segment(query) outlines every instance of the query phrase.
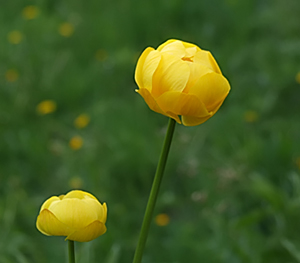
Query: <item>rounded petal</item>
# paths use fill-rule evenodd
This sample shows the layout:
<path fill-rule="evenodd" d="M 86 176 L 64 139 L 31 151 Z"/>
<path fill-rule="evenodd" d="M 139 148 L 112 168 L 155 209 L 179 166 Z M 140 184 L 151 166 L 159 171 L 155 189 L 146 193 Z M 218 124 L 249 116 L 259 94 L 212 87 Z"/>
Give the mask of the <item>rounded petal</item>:
<path fill-rule="evenodd" d="M 86 227 L 88 225 L 92 222 L 98 219 L 98 215 L 104 212 L 99 212 L 100 206 L 99 201 L 92 199 L 87 200 L 83 199 L 70 198 L 66 198 L 61 201 L 56 203 L 52 203 L 49 209 L 57 218 L 60 221 L 71 228 L 77 229 Z"/>
<path fill-rule="evenodd" d="M 166 112 L 170 112 L 176 115 L 183 115 L 199 117 L 205 117 L 209 115 L 209 113 L 206 108 L 205 106 L 196 96 L 184 93 L 173 91 L 169 91 L 160 96 L 157 100 L 157 102 L 162 109 Z"/>
<path fill-rule="evenodd" d="M 182 121 L 183 125 L 188 126 L 195 126 L 203 123 L 208 120 L 208 119 L 212 117 L 212 115 L 210 116 L 204 117 L 200 118 L 192 116 L 182 116 Z"/>
<path fill-rule="evenodd" d="M 71 191 L 65 195 L 64 195 L 62 199 L 70 198 L 85 199 L 93 199 L 98 201 L 97 198 L 96 198 L 91 194 L 90 193 L 79 190 L 75 190 Z"/>
<path fill-rule="evenodd" d="M 136 90 L 144 99 L 146 103 L 149 107 L 152 110 L 156 112 L 164 115 L 174 119 L 180 124 L 181 124 L 181 122 L 178 116 L 173 114 L 169 112 L 168 113 L 163 111 L 157 103 L 156 101 L 147 89 L 138 89 L 140 90 Z"/>
<path fill-rule="evenodd" d="M 105 224 L 99 221 L 95 221 L 93 222 L 84 228 L 77 230 L 70 234 L 66 237 L 66 240 L 71 240 L 81 242 L 87 242 L 92 240 L 104 234 L 106 231 L 107 230 Z"/>
<path fill-rule="evenodd" d="M 99 217 L 99 220 L 105 224 L 107 219 L 107 207 L 106 203 L 103 203 L 103 207 L 102 205 L 103 211 L 103 217 L 101 220 Z"/>
<path fill-rule="evenodd" d="M 167 53 L 169 54 L 177 57 L 180 58 L 184 57 L 186 53 L 186 50 L 182 42 L 177 40 L 175 41 L 170 43 L 162 47 L 159 51 L 162 53 Z"/>
<path fill-rule="evenodd" d="M 200 78 L 194 86 L 190 88 L 189 93 L 189 94 L 193 94 L 197 96 L 205 105 L 208 110 L 208 111 L 212 111 L 216 108 L 219 103 L 225 99 L 228 94 L 230 90 L 230 86 L 226 78 L 219 74 L 213 72 L 205 75 Z"/>
<path fill-rule="evenodd" d="M 221 73 L 221 71 L 217 63 L 214 58 L 209 51 L 202 50 L 198 52 L 197 52 L 194 57 L 194 62 L 197 63 L 202 64 L 213 70 L 214 72 L 222 74 Z"/>
<path fill-rule="evenodd" d="M 201 50 L 197 45 L 190 43 L 179 40 L 173 39 L 169 39 L 171 40 L 168 40 L 162 44 L 156 49 L 159 51 L 160 51 L 166 46 L 176 41 L 181 42 L 185 48 L 195 47 L 198 49 L 196 50 Z"/>
<path fill-rule="evenodd" d="M 51 197 L 45 201 L 41 207 L 40 212 L 45 209 L 49 209 L 50 205 L 54 202 L 60 201 L 61 200 L 60 198 L 56 196 L 53 196 Z"/>
<path fill-rule="evenodd" d="M 185 62 L 178 58 L 166 53 L 162 53 L 161 60 L 153 76 L 153 81 L 152 94 L 154 98 L 156 98 L 165 92 L 170 91 L 182 91 L 185 87 L 188 81 L 190 75 L 190 71 L 189 67 Z"/>
<path fill-rule="evenodd" d="M 42 233 L 49 236 L 53 235 L 56 236 L 66 236 L 71 232 L 73 232 L 73 229 L 72 229 L 57 219 L 53 213 L 47 209 L 43 209 L 45 210 L 42 210 L 37 219 L 36 224 L 37 229 Z"/>
<path fill-rule="evenodd" d="M 142 54 L 138 61 L 136 68 L 135 74 L 135 78 L 136 82 L 140 89 L 141 88 L 145 88 L 149 90 L 151 93 L 152 87 L 152 81 L 153 75 L 161 59 L 161 57 L 160 52 L 157 51 L 150 47 L 148 47 Z"/>

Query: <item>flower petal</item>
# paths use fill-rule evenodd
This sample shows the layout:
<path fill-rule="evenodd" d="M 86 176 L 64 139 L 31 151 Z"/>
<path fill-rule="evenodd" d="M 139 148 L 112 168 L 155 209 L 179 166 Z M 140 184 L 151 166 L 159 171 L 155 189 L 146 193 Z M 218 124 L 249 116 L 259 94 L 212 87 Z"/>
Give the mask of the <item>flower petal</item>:
<path fill-rule="evenodd" d="M 213 116 L 204 117 L 200 118 L 192 116 L 182 116 L 182 121 L 183 125 L 188 126 L 195 126 L 203 123 L 208 120 L 208 119 L 212 117 Z"/>
<path fill-rule="evenodd" d="M 222 74 L 221 73 L 221 71 L 217 63 L 214 58 L 209 51 L 202 50 L 198 52 L 197 52 L 194 57 L 194 62 L 197 63 L 202 64 L 208 67 L 209 68 L 211 68 L 214 72 Z"/>
<path fill-rule="evenodd" d="M 66 236 L 71 232 L 74 230 L 70 228 L 66 225 L 57 219 L 53 213 L 47 209 L 43 209 L 40 213 L 37 219 L 36 224 L 37 229 L 42 233 L 49 236 L 53 235 L 54 236 Z"/>
<path fill-rule="evenodd" d="M 93 222 L 84 228 L 77 230 L 72 233 L 66 237 L 66 240 L 71 240 L 81 242 L 87 242 L 92 240 L 96 238 L 105 233 L 107 229 L 106 228 L 105 224 L 99 221 L 95 221 Z"/>
<path fill-rule="evenodd" d="M 147 89 L 138 89 L 140 90 L 136 90 L 144 99 L 146 103 L 149 107 L 152 110 L 156 112 L 164 115 L 174 119 L 179 123 L 181 124 L 179 117 L 169 112 L 168 113 L 163 111 L 157 103 L 156 101 Z"/>
<path fill-rule="evenodd" d="M 189 93 L 189 94 L 193 94 L 197 96 L 205 105 L 209 112 L 210 111 L 214 111 L 214 110 L 220 102 L 224 100 L 228 94 L 230 90 L 230 86 L 226 78 L 219 74 L 213 72 L 205 75 L 200 78 L 193 87 L 190 88 Z"/>
<path fill-rule="evenodd" d="M 97 198 L 96 198 L 91 194 L 90 193 L 79 190 L 74 190 L 72 191 L 71 191 L 65 195 L 62 199 L 70 198 L 87 199 L 93 199 L 98 201 Z"/>
<path fill-rule="evenodd" d="M 135 74 L 135 80 L 139 88 L 145 88 L 149 90 L 151 93 L 152 87 L 152 78 L 155 71 L 160 61 L 161 57 L 160 53 L 149 46 L 148 48 L 144 50 L 144 51 L 140 57 L 137 64 Z"/>
<path fill-rule="evenodd" d="M 209 114 L 204 104 L 194 95 L 187 94 L 179 92 L 173 91 L 169 91 L 160 96 L 157 100 L 158 105 L 166 112 L 170 112 L 176 115 L 185 115 L 199 117 L 207 117 Z"/>
<path fill-rule="evenodd" d="M 52 204 L 49 209 L 57 218 L 58 220 L 72 228 L 76 229 L 80 228 L 84 228 L 92 222 L 99 219 L 98 216 L 99 214 L 103 215 L 103 211 L 99 212 L 100 209 L 102 209 L 101 206 L 97 200 L 91 199 L 85 200 L 87 199 L 67 198 L 59 202 Z"/>
<path fill-rule="evenodd" d="M 53 196 L 51 197 L 45 201 L 41 207 L 40 212 L 45 209 L 48 209 L 53 202 L 56 202 L 61 200 L 60 198 L 56 196 Z"/>
<path fill-rule="evenodd" d="M 182 42 L 177 40 L 177 41 L 172 42 L 166 45 L 158 51 L 160 51 L 162 53 L 167 53 L 171 55 L 175 56 L 179 58 L 181 58 L 185 56 L 186 52 L 185 48 Z"/>
<path fill-rule="evenodd" d="M 162 53 L 160 62 L 153 76 L 153 81 L 152 94 L 155 99 L 162 94 L 167 91 L 182 91 L 185 87 L 188 81 L 190 75 L 190 71 L 189 67 L 185 62 L 178 58 L 166 53 Z"/>

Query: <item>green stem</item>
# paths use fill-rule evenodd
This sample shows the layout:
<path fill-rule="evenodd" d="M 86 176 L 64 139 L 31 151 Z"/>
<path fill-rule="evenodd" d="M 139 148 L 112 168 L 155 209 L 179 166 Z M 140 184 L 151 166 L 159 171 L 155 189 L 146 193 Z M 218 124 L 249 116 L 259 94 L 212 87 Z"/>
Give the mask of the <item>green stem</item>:
<path fill-rule="evenodd" d="M 68 240 L 68 244 L 69 256 L 69 263 L 75 263 L 75 250 L 74 241 L 70 240 Z"/>
<path fill-rule="evenodd" d="M 175 127 L 176 121 L 170 118 L 168 127 L 167 131 L 162 150 L 158 164 L 155 175 L 147 205 L 141 230 L 138 242 L 133 261 L 133 263 L 141 263 L 142 258 L 150 226 L 151 221 L 159 190 L 163 175 L 168 155 L 173 135 Z"/>

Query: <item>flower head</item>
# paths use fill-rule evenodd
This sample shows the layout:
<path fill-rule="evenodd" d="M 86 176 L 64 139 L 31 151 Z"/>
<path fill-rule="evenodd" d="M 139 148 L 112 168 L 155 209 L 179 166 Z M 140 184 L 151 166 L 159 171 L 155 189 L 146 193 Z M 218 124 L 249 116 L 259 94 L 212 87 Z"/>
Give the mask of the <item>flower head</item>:
<path fill-rule="evenodd" d="M 74 27 L 73 24 L 66 22 L 64 23 L 63 23 L 59 26 L 58 30 L 59 34 L 65 37 L 69 37 L 73 35 L 74 31 Z"/>
<path fill-rule="evenodd" d="M 170 221 L 170 217 L 167 214 L 163 213 L 162 214 L 158 214 L 155 218 L 155 223 L 159 226 L 164 226 L 168 225 Z"/>
<path fill-rule="evenodd" d="M 19 75 L 18 71 L 17 71 L 14 69 L 10 69 L 6 71 L 5 75 L 5 79 L 9 82 L 14 82 L 18 80 L 19 79 Z"/>
<path fill-rule="evenodd" d="M 90 241 L 105 233 L 106 231 L 107 208 L 105 203 L 101 204 L 94 196 L 86 192 L 78 190 L 74 190 L 65 195 L 53 196 L 44 202 L 40 210 L 40 212 L 37 218 L 36 225 L 37 229 L 42 233 L 48 236 L 66 236 L 66 240 L 70 240 L 82 242 Z"/>
<path fill-rule="evenodd" d="M 90 119 L 89 115 L 85 114 L 81 114 L 74 120 L 74 124 L 76 128 L 80 129 L 84 128 L 89 124 L 90 120 Z"/>
<path fill-rule="evenodd" d="M 46 100 L 41 102 L 37 105 L 36 110 L 39 114 L 43 115 L 51 113 L 55 111 L 57 107 L 56 102 L 52 100 Z"/>
<path fill-rule="evenodd" d="M 29 20 L 35 19 L 38 15 L 39 15 L 40 11 L 38 7 L 33 5 L 29 5 L 29 6 L 24 7 L 22 11 L 22 15 L 24 19 Z"/>
<path fill-rule="evenodd" d="M 229 83 L 223 75 L 217 63 L 209 51 L 202 50 L 197 46 L 193 44 L 177 40 L 168 40 L 155 50 L 150 47 L 146 48 L 140 57 L 138 61 L 135 73 L 135 78 L 136 82 L 139 87 L 137 91 L 144 99 L 150 108 L 154 111 L 175 119 L 178 123 L 182 123 L 187 126 L 193 126 L 198 125 L 206 121 L 216 113 L 229 93 L 230 87 Z M 182 115 L 180 120 L 178 115 Z"/>
<path fill-rule="evenodd" d="M 78 150 L 82 147 L 83 143 L 83 140 L 81 136 L 75 136 L 71 138 L 69 142 L 69 144 L 70 148 L 74 150 Z"/>
<path fill-rule="evenodd" d="M 16 45 L 20 43 L 23 39 L 23 35 L 20 31 L 16 30 L 9 32 L 8 37 L 7 35 L 8 40 L 11 44 L 15 44 Z"/>

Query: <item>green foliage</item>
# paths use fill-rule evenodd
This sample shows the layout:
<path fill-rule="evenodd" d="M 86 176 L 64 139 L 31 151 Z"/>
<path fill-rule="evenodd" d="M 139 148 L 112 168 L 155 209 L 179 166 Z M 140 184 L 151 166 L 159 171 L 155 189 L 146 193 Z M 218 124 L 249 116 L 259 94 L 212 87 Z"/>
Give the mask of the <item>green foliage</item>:
<path fill-rule="evenodd" d="M 52 195 L 64 194 L 73 188 L 80 188 L 93 194 L 108 204 L 108 233 L 87 244 L 77 244 L 78 263 L 97 262 L 116 263 L 131 262 L 152 180 L 162 144 L 168 119 L 150 111 L 139 95 L 135 94 L 134 69 L 139 55 L 146 46 L 156 47 L 170 37 L 192 42 L 211 51 L 233 88 L 221 109 L 211 120 L 197 127 L 189 128 L 177 125 L 155 214 L 168 213 L 171 222 L 164 228 L 153 223 L 143 262 L 267 263 L 300 262 L 300 135 L 300 111 L 299 107 L 300 87 L 294 78 L 300 70 L 299 0 L 251 0 L 237 1 L 155 0 L 149 1 L 127 0 L 105 1 L 53 0 L 27 1 L 1 1 L 0 19 L 0 189 L 0 263 L 63 262 L 66 256 L 67 244 L 62 237 L 45 237 L 35 229 L 35 220 L 42 202 Z M 54 100 L 57 104 L 57 110 L 47 115 L 38 114 L 35 107 L 43 100 Z M 81 130 L 73 126 L 74 119 L 84 112 L 92 118 L 90 124 Z M 36 5 L 40 11 L 36 18 L 29 20 L 23 19 L 22 10 L 29 5 Z M 68 38 L 59 34 L 59 27 L 66 21 L 75 28 Z M 70 138 L 80 135 L 83 139 L 83 147 L 78 150 L 69 148 Z M 8 35 L 15 30 L 21 31 L 22 39 L 17 45 L 8 42 Z"/>

